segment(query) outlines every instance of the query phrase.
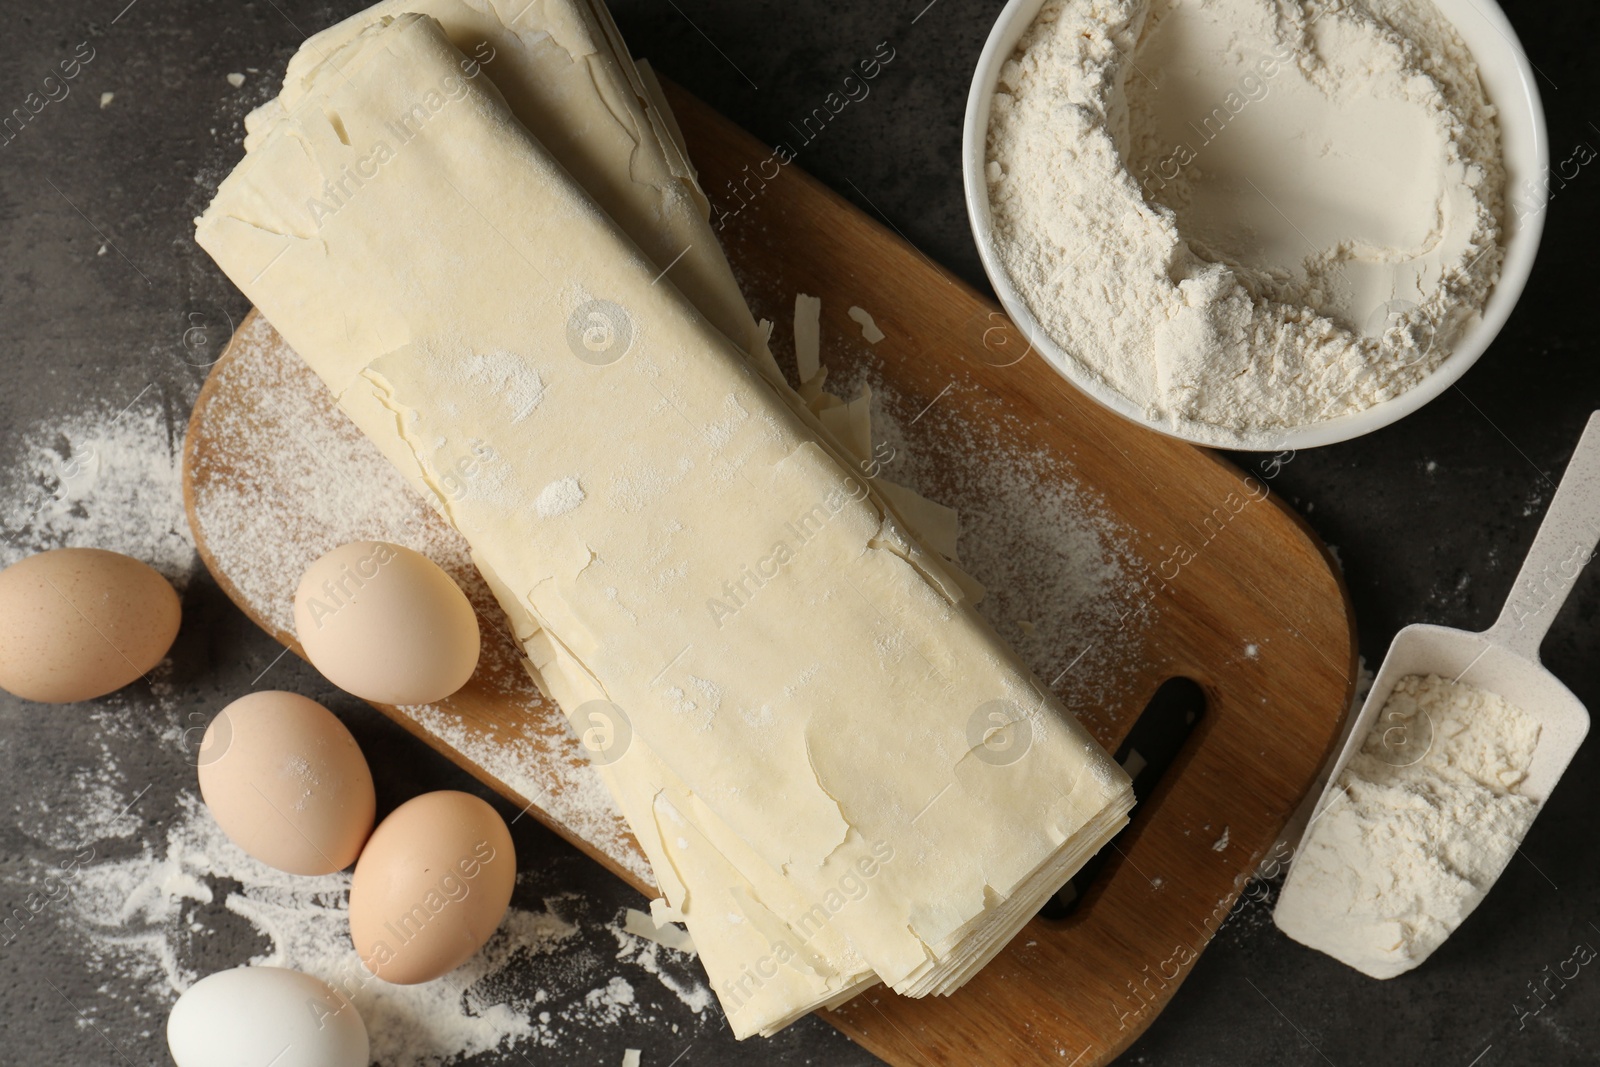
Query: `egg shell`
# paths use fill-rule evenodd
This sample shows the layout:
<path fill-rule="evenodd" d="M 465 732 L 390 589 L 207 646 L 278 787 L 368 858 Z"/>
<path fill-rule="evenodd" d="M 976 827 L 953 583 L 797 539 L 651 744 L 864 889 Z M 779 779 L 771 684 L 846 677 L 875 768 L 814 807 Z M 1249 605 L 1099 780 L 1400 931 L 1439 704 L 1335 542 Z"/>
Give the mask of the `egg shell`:
<path fill-rule="evenodd" d="M 29 700 L 53 704 L 87 700 L 108 694 L 145 675 L 161 662 L 177 635 L 181 618 L 180 599 L 170 583 L 148 565 L 122 554 L 91 548 L 62 548 L 27 557 L 0 572 L 0 687 Z"/>
<path fill-rule="evenodd" d="M 432 703 L 452 694 L 468 681 L 476 666 L 481 642 L 475 611 L 457 584 L 431 560 L 411 549 L 383 542 L 365 541 L 346 544 L 319 558 L 305 572 L 295 594 L 294 613 L 297 636 L 308 658 L 332 683 L 365 700 L 392 705 Z"/>
<path fill-rule="evenodd" d="M 263 863 L 294 874 L 323 876 L 354 864 L 374 825 L 376 806 L 371 770 L 352 734 L 327 708 L 303 696 L 283 691 L 261 691 L 240 698 L 223 709 L 208 726 L 197 760 L 201 794 L 220 827 L 235 844 Z"/>
<path fill-rule="evenodd" d="M 167 1026 L 168 1047 L 178 1067 L 306 1067 L 366 1067 L 369 1061 L 369 1038 L 364 1024 L 351 1001 L 321 980 L 297 971 L 272 967 L 243 967 L 214 974 L 198 982 L 181 996 L 170 1013 Z"/>
<path fill-rule="evenodd" d="M 515 883 L 516 861 L 512 840 L 503 819 L 485 802 L 464 792 L 442 791 L 419 796 L 398 807 L 374 831 L 356 866 L 350 891 L 349 910 L 351 934 L 358 955 L 375 976 L 395 984 L 414 984 L 438 978 L 469 960 L 494 932 L 507 910 Z"/>

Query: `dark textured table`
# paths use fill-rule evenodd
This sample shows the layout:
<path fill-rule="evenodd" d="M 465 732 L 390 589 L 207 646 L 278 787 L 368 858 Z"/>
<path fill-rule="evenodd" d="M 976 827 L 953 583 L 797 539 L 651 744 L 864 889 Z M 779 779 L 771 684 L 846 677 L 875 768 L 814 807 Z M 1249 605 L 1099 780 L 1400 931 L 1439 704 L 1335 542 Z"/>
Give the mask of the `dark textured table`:
<path fill-rule="evenodd" d="M 246 304 L 191 241 L 191 220 L 238 156 L 241 116 L 269 96 L 300 39 L 361 6 L 355 3 L 70 0 L 8 6 L 0 53 L 0 115 L 22 106 L 30 91 L 57 95 L 0 145 L 0 467 L 6 562 L 105 517 L 73 502 L 74 438 L 98 411 L 103 425 L 129 419 L 176 443 L 224 322 Z M 425 788 L 476 788 L 462 773 L 280 651 L 197 572 L 184 586 L 185 629 L 157 680 L 91 705 L 41 708 L 0 694 L 0 907 L 0 1064 L 167 1063 L 162 1027 L 171 997 L 159 961 L 144 975 L 115 961 L 155 944 L 179 945 L 175 966 L 196 975 L 239 964 L 266 949 L 254 927 L 223 906 L 231 885 L 221 876 L 177 916 L 130 912 L 107 890 L 98 927 L 70 887 L 39 901 L 40 875 L 92 846 L 91 866 L 163 855 L 195 789 L 183 732 L 256 683 L 301 691 L 329 703 L 351 726 L 371 757 L 383 810 Z M 1600 16 L 1592 5 L 1514 3 L 1509 13 L 1540 72 L 1555 165 L 1545 241 L 1525 297 L 1497 343 L 1456 388 L 1402 423 L 1354 442 L 1296 455 L 1275 484 L 1340 552 L 1360 622 L 1364 657 L 1375 666 L 1395 630 L 1413 620 L 1481 629 L 1492 621 L 1600 387 L 1594 343 L 1600 130 Z M 1490 898 L 1423 969 L 1377 984 L 1278 935 L 1261 903 L 1244 902 L 1127 1062 L 1179 1065 L 1600 1064 L 1600 962 L 1574 963 L 1600 944 L 1600 866 L 1592 849 L 1600 767 L 1590 741 Z M 778 140 L 882 40 L 898 54 L 871 90 L 801 151 L 799 163 L 976 285 L 985 284 L 966 224 L 957 159 L 969 71 L 1000 5 L 996 0 L 839 5 L 808 0 L 619 2 L 615 13 L 637 52 L 760 137 Z M 526 818 L 515 825 L 522 874 L 517 905 L 554 908 L 578 933 L 516 966 L 562 1015 L 543 1041 L 474 1055 L 469 1064 L 619 1064 L 625 1047 L 643 1049 L 645 1065 L 874 1063 L 822 1022 L 808 1019 L 771 1041 L 733 1042 L 715 1008 L 699 1013 L 618 951 L 607 925 L 637 897 Z M 1600 705 L 1600 577 L 1582 579 L 1546 646 L 1547 663 L 1584 700 Z M 635 992 L 623 1011 L 560 1012 L 620 974 Z M 694 964 L 663 957 L 657 968 L 693 982 Z M 121 921 L 139 944 L 119 945 L 105 931 Z M 45 83 L 62 60 L 76 61 L 73 79 Z M 128 502 L 170 517 L 171 500 Z"/>

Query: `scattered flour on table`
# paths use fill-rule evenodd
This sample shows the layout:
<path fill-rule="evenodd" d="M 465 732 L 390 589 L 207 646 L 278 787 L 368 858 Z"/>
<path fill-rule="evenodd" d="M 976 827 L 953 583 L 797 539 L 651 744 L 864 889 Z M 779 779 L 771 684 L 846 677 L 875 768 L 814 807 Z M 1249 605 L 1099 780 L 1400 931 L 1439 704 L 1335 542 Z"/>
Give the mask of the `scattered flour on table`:
<path fill-rule="evenodd" d="M 656 978 L 665 987 L 674 993 L 684 1005 L 697 1014 L 712 1007 L 714 999 L 710 988 L 701 982 L 674 974 L 663 968 L 663 953 L 673 953 L 679 955 L 696 955 L 685 931 L 669 935 L 667 939 L 675 939 L 681 934 L 682 947 L 665 944 L 659 933 L 643 934 L 635 933 L 627 916 L 636 913 L 626 912 L 622 924 L 612 923 L 607 928 L 617 941 L 617 959 L 634 964 Z"/>
<path fill-rule="evenodd" d="M 123 411 L 96 408 L 33 426 L 22 434 L 20 455 L 0 477 L 0 568 L 37 552 L 60 547 L 91 547 L 117 551 L 148 563 L 181 589 L 199 566 L 183 508 L 181 469 L 182 432 L 170 425 L 152 394 L 145 394 Z"/>
<path fill-rule="evenodd" d="M 1361 748 L 1338 780 L 1342 794 L 1334 797 L 1311 826 L 1280 897 L 1274 920 L 1286 934 L 1375 978 L 1391 978 L 1422 963 L 1478 905 L 1503 870 L 1538 812 L 1537 801 L 1518 793 L 1538 744 L 1540 728 L 1533 718 L 1498 695 L 1466 683 L 1413 674 L 1398 681 Z"/>
<path fill-rule="evenodd" d="M 70 777 L 27 791 L 27 803 L 17 805 L 10 814 L 10 825 L 30 839 L 63 853 L 76 850 L 88 843 L 123 841 L 135 837 L 141 828 L 137 817 L 129 817 L 124 809 L 136 793 L 127 765 L 130 751 L 154 733 L 176 751 L 182 740 L 175 703 L 165 698 L 153 710 L 133 687 L 101 699 L 75 714 L 85 715 L 93 729 L 89 759 L 76 759 Z M 151 672 L 151 689 L 171 693 L 167 680 L 170 664 L 164 663 Z M 12 728 L 18 734 L 31 730 L 56 731 L 56 726 L 18 722 Z M 17 748 L 29 747 L 34 741 L 16 738 Z M 131 760 L 136 771 L 142 771 L 136 755 Z"/>
<path fill-rule="evenodd" d="M 168 1003 L 208 972 L 243 964 L 287 967 L 317 976 L 351 996 L 370 1032 L 373 1062 L 381 1067 L 437 1067 L 487 1052 L 516 1048 L 559 1047 L 626 1022 L 647 1025 L 658 1018 L 640 996 L 637 983 L 652 980 L 698 1014 L 711 1006 L 711 992 L 682 968 L 661 967 L 662 947 L 624 932 L 621 914 L 595 931 L 615 935 L 615 960 L 626 968 L 591 989 L 582 975 L 604 965 L 592 950 L 580 951 L 581 927 L 568 915 L 585 909 L 579 897 L 548 897 L 537 910 L 514 905 L 489 943 L 467 964 L 438 981 L 412 986 L 383 984 L 366 973 L 349 941 L 348 923 L 349 874 L 309 877 L 286 874 L 252 860 L 229 841 L 194 794 L 184 793 L 161 841 L 146 841 L 140 854 L 89 861 L 67 878 L 64 900 L 74 934 L 86 944 L 88 965 L 105 975 L 122 998 L 146 997 Z M 220 958 L 208 945 L 219 933 L 244 923 L 259 948 L 246 958 Z M 107 823 L 128 803 L 118 791 L 102 799 Z M 40 863 L 37 878 L 54 871 Z"/>

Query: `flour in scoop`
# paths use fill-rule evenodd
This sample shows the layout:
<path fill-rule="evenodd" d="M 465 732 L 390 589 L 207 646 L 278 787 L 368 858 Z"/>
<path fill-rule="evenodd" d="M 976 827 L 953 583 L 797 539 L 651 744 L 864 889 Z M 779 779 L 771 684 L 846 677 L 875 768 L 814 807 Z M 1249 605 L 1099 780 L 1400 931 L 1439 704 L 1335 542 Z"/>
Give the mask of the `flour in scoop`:
<path fill-rule="evenodd" d="M 1147 419 L 1221 446 L 1273 447 L 1286 431 L 1368 408 L 1412 389 L 1438 367 L 1482 309 L 1499 275 L 1506 181 L 1495 117 L 1466 46 L 1429 0 L 1332 0 L 1304 3 L 1248 0 L 1050 0 L 1002 69 L 988 130 L 987 175 L 997 254 L 1023 301 L 1081 376 L 1124 398 Z"/>
<path fill-rule="evenodd" d="M 1424 962 L 1475 909 L 1510 860 L 1539 810 L 1537 802 L 1518 793 L 1537 747 L 1540 727 L 1527 713 L 1487 690 L 1434 676 L 1413 676 L 1399 680 L 1364 742 L 1339 779 L 1337 792 L 1310 825 L 1275 909 L 1274 922 L 1289 936 L 1375 978 L 1392 978 Z"/>

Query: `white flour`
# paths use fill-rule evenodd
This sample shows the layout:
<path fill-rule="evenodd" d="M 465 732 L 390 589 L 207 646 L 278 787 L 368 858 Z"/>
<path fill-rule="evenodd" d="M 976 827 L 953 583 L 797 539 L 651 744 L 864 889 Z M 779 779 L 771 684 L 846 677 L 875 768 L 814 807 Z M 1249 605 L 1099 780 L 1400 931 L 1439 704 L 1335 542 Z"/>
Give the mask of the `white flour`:
<path fill-rule="evenodd" d="M 36 552 L 61 547 L 94 547 L 120 552 L 148 563 L 181 589 L 199 565 L 183 510 L 181 479 L 181 429 L 169 426 L 153 389 L 139 396 L 123 411 L 96 409 L 30 428 L 23 436 L 19 460 L 0 476 L 0 568 Z"/>
<path fill-rule="evenodd" d="M 1509 861 L 1538 811 L 1536 801 L 1517 794 L 1538 743 L 1539 727 L 1532 718 L 1494 693 L 1434 676 L 1408 676 L 1398 682 L 1362 747 L 1338 780 L 1346 795 L 1334 799 L 1311 825 L 1282 892 L 1274 918 L 1284 933 L 1373 977 L 1391 978 L 1422 963 L 1477 906 Z"/>
<path fill-rule="evenodd" d="M 535 499 L 535 508 L 541 517 L 550 518 L 565 514 L 577 508 L 585 498 L 585 494 L 577 478 L 567 477 L 548 483 Z"/>
<path fill-rule="evenodd" d="M 1082 374 L 1130 401 L 1144 416 L 1227 446 L 1266 447 L 1291 428 L 1354 412 L 1406 392 L 1434 370 L 1481 309 L 1498 275 L 1505 178 L 1494 117 L 1467 49 L 1428 0 L 1338 0 L 1320 4 L 1253 0 L 1051 0 L 1002 70 L 988 134 L 988 176 L 998 255 L 1027 306 Z"/>
<path fill-rule="evenodd" d="M 586 953 L 571 958 L 581 929 L 565 913 L 583 909 L 577 897 L 548 898 L 539 911 L 514 906 L 488 944 L 464 966 L 438 981 L 406 987 L 382 983 L 366 974 L 350 942 L 348 930 L 348 873 L 313 878 L 286 874 L 252 860 L 229 841 L 195 795 L 184 794 L 164 841 L 131 858 L 88 863 L 74 877 L 66 903 L 74 926 L 87 941 L 91 966 L 108 974 L 126 997 L 143 993 L 168 1002 L 211 970 L 245 963 L 287 967 L 315 975 L 350 995 L 368 1028 L 374 1063 L 384 1067 L 432 1067 L 493 1050 L 564 1045 L 628 1019 L 648 1023 L 653 1014 L 637 995 L 635 982 L 653 979 L 698 1014 L 710 1005 L 710 990 L 660 967 L 661 948 L 623 931 L 618 917 L 603 928 L 616 939 L 616 957 L 635 977 L 614 973 L 593 989 L 559 993 L 600 961 Z M 206 942 L 234 922 L 231 915 L 249 924 L 262 948 L 246 959 L 204 959 Z M 105 814 L 109 817 L 126 802 L 119 796 Z"/>

